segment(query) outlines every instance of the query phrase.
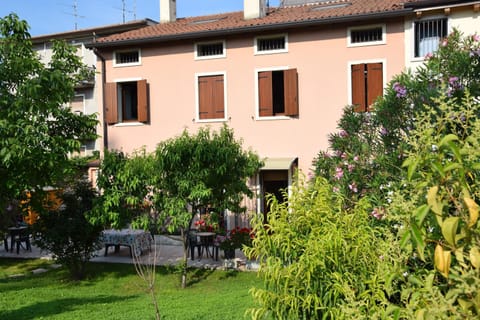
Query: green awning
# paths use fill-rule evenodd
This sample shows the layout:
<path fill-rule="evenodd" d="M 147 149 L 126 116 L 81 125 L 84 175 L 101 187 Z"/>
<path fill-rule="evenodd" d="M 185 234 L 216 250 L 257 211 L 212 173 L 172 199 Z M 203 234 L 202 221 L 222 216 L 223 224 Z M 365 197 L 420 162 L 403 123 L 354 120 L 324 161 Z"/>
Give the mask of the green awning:
<path fill-rule="evenodd" d="M 295 157 L 273 157 L 271 158 L 267 158 L 263 159 L 264 163 L 264 166 L 259 170 L 289 170 L 294 162 L 296 162 L 297 158 Z"/>

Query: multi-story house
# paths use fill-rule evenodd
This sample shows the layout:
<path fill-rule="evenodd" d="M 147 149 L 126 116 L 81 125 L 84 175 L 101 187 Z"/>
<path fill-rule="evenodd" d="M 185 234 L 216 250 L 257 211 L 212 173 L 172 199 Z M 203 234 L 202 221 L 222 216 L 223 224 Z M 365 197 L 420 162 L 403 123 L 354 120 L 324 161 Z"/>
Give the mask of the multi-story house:
<path fill-rule="evenodd" d="M 243 145 L 256 151 L 265 161 L 265 167 L 249 182 L 258 196 L 248 205 L 253 212 L 268 212 L 263 196 L 290 186 L 295 168 L 307 175 L 318 152 L 328 148 L 328 134 L 335 132 L 344 107 L 352 104 L 358 112 L 370 111 L 373 101 L 381 95 L 390 78 L 402 71 L 411 59 L 410 46 L 413 25 L 420 19 L 416 2 L 422 2 L 425 8 L 431 4 L 424 1 L 374 0 L 345 0 L 313 1 L 285 0 L 280 7 L 268 7 L 265 0 L 244 0 L 244 11 L 186 18 L 176 18 L 176 0 L 160 0 L 160 24 L 97 39 L 86 46 L 95 49 L 101 62 L 99 68 L 103 72 L 102 92 L 105 103 L 100 112 L 104 120 L 105 146 L 129 153 L 143 146 L 152 151 L 160 141 L 179 135 L 185 129 L 194 132 L 205 125 L 217 128 L 225 123 L 233 129 L 237 138 L 243 139 Z"/>

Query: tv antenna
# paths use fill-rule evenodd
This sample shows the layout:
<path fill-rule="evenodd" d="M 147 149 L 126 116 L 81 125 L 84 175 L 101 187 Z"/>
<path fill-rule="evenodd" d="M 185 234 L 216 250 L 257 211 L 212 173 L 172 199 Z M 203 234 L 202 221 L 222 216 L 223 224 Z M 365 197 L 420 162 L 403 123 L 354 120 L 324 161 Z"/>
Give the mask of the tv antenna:
<path fill-rule="evenodd" d="M 129 13 L 133 14 L 134 20 L 136 20 L 136 0 L 133 1 L 133 10 L 127 10 L 126 7 L 126 0 L 122 0 L 122 8 L 119 8 L 115 7 L 115 9 L 122 10 L 123 23 L 127 22 L 126 21 L 126 14 Z"/>
<path fill-rule="evenodd" d="M 74 0 L 73 3 L 73 5 L 68 5 L 68 6 L 73 8 L 73 13 L 69 12 L 63 12 L 63 13 L 74 16 L 74 30 L 77 30 L 78 28 L 78 19 L 81 18 L 85 18 L 85 16 L 81 15 L 78 14 L 78 7 L 77 0 Z"/>

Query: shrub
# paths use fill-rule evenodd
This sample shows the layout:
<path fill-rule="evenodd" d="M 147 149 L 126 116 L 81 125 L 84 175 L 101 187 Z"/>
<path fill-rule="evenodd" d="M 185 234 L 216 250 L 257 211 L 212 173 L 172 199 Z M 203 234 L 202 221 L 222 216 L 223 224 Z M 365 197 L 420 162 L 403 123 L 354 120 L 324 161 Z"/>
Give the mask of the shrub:
<path fill-rule="evenodd" d="M 58 196 L 62 201 L 62 205 L 56 210 L 43 211 L 40 218 L 33 226 L 36 235 L 35 242 L 39 247 L 52 253 L 55 260 L 67 267 L 70 273 L 72 279 L 79 280 L 84 278 L 86 274 L 86 265 L 89 260 L 99 248 L 99 236 L 103 228 L 102 226 L 92 224 L 87 220 L 86 216 L 92 208 L 93 201 L 97 194 L 89 182 L 85 180 L 80 180 L 71 185 L 66 187 Z"/>
<path fill-rule="evenodd" d="M 395 309 L 391 299 L 395 299 L 394 292 L 389 284 L 388 276 L 397 273 L 392 270 L 397 267 L 398 253 L 390 233 L 386 230 L 372 224 L 369 214 L 362 201 L 351 210 L 345 210 L 341 199 L 334 196 L 330 186 L 324 179 L 318 178 L 310 188 L 301 183 L 294 187 L 289 199 L 289 204 L 277 202 L 274 196 L 270 198 L 271 208 L 268 218 L 269 223 L 265 226 L 261 217 L 255 217 L 252 223 L 255 234 L 252 248 L 245 248 L 246 256 L 256 256 L 260 261 L 259 275 L 264 280 L 265 288 L 257 288 L 250 290 L 259 306 L 249 312 L 255 320 L 269 315 L 276 319 L 327 319 L 388 317 Z"/>

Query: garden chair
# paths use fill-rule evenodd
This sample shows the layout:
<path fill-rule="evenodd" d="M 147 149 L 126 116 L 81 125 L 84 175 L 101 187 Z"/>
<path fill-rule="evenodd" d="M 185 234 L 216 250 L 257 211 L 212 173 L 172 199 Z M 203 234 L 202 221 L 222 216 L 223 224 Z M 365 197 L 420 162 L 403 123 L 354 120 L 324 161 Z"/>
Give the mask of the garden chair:
<path fill-rule="evenodd" d="M 18 253 L 19 255 L 20 249 L 21 246 L 24 250 L 32 251 L 30 239 L 30 233 L 28 228 L 23 230 L 22 230 L 15 239 L 17 255 Z M 22 244 L 23 242 L 24 244 L 24 245 Z"/>

